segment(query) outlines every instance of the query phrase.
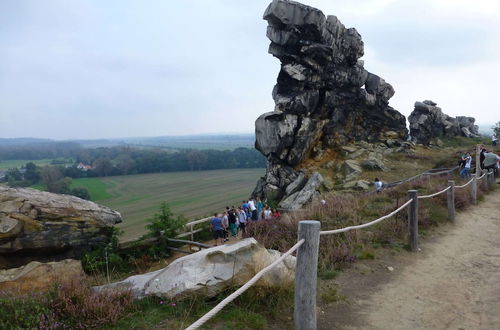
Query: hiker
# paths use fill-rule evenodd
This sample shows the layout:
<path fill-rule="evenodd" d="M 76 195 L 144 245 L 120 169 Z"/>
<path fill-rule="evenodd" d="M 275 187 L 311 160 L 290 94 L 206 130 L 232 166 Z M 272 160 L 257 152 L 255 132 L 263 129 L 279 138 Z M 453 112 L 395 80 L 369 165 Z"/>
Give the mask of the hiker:
<path fill-rule="evenodd" d="M 379 193 L 382 191 L 383 187 L 383 182 L 378 179 L 380 178 L 375 178 L 374 184 L 376 192 Z"/>
<path fill-rule="evenodd" d="M 487 152 L 485 153 L 484 168 L 485 170 L 489 170 L 491 169 L 496 175 L 498 163 L 500 159 L 500 157 L 494 153 L 492 152 Z"/>
<path fill-rule="evenodd" d="M 242 206 L 241 207 L 243 210 L 244 211 L 246 212 L 249 208 L 249 206 L 247 202 L 248 201 L 243 200 L 242 202 Z"/>
<path fill-rule="evenodd" d="M 237 212 L 238 217 L 239 227 L 242 233 L 242 235 L 246 233 L 246 229 L 245 231 L 247 220 L 247 216 L 244 210 L 240 207 Z"/>
<path fill-rule="evenodd" d="M 264 207 L 262 202 L 258 196 L 256 199 L 256 206 L 257 210 L 258 220 L 261 220 L 263 215 L 262 212 Z"/>
<path fill-rule="evenodd" d="M 232 238 L 237 236 L 237 228 L 238 230 L 237 221 L 237 215 L 234 206 L 231 207 L 233 208 L 226 207 L 227 212 L 228 216 L 229 227 Z"/>
<path fill-rule="evenodd" d="M 249 208 L 252 214 L 251 218 L 253 221 L 257 221 L 258 219 L 258 212 L 254 202 L 253 199 L 250 199 L 248 202 Z"/>
<path fill-rule="evenodd" d="M 272 220 L 272 212 L 269 207 L 269 206 L 266 205 L 266 206 L 263 212 L 263 216 L 264 220 Z"/>
<path fill-rule="evenodd" d="M 229 223 L 228 216 L 227 212 L 224 212 L 222 218 L 222 223 L 224 228 L 223 233 L 224 238 L 224 242 L 226 242 L 230 239 L 228 239 L 228 235 Z"/>
<path fill-rule="evenodd" d="M 464 167 L 466 162 L 465 160 L 466 154 L 464 152 L 460 152 L 460 158 L 458 162 L 459 169 L 459 173 Z"/>
<path fill-rule="evenodd" d="M 491 138 L 492 140 L 492 146 L 496 146 L 497 144 L 497 138 L 495 134 L 496 133 L 493 133 Z"/>
<path fill-rule="evenodd" d="M 224 227 L 222 221 L 222 220 L 218 215 L 217 213 L 214 213 L 214 215 L 210 222 L 210 231 L 212 231 L 214 235 L 215 245 L 218 245 L 218 239 L 220 239 L 221 246 L 223 244 L 224 236 Z"/>
<path fill-rule="evenodd" d="M 275 220 L 277 220 L 281 218 L 281 214 L 277 209 L 273 209 L 272 212 L 272 218 Z"/>
<path fill-rule="evenodd" d="M 460 177 L 464 178 L 468 178 L 470 175 L 469 171 L 471 166 L 472 158 L 468 152 L 466 152 L 465 157 L 461 158 L 464 160 L 465 164 L 463 168 L 460 172 Z"/>
<path fill-rule="evenodd" d="M 485 153 L 488 151 L 483 147 L 485 146 L 481 146 L 480 157 L 480 163 L 481 169 L 484 169 L 484 167 Z"/>

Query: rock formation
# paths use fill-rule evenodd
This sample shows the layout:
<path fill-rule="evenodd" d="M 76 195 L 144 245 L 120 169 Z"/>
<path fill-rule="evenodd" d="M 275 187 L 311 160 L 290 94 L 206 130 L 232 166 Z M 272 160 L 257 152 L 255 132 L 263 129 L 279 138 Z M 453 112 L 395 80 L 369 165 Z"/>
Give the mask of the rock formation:
<path fill-rule="evenodd" d="M 110 241 L 111 229 L 114 224 L 121 222 L 121 214 L 106 207 L 72 196 L 55 194 L 28 188 L 10 188 L 0 185 L 0 268 L 8 268 L 17 267 L 33 260 L 58 260 L 70 257 L 78 257 L 82 252 L 91 248 L 97 244 Z"/>
<path fill-rule="evenodd" d="M 18 294 L 24 294 L 31 293 L 35 291 L 44 291 L 50 289 L 56 283 L 65 283 L 75 279 L 83 279 L 85 275 L 80 261 L 68 259 L 57 262 L 42 263 L 34 261 L 22 267 L 5 270 L 0 270 L 0 292 L 8 292 Z"/>
<path fill-rule="evenodd" d="M 415 102 L 414 109 L 408 118 L 410 125 L 410 133 L 411 137 L 414 142 L 429 145 L 433 139 L 444 137 L 464 136 L 467 137 L 479 137 L 478 126 L 474 124 L 475 120 L 473 117 L 458 116 L 454 118 L 443 113 L 441 108 L 434 102 L 429 100 L 421 102 Z"/>
<path fill-rule="evenodd" d="M 282 206 L 296 208 L 313 197 L 318 187 L 327 178 L 313 173 L 334 159 L 339 165 L 342 159 L 340 147 L 352 143 L 362 141 L 372 144 L 383 143 L 387 147 L 400 146 L 407 136 L 405 117 L 387 104 L 394 93 L 393 87 L 378 76 L 365 70 L 361 61 L 364 51 L 361 36 L 354 28 L 347 28 L 334 16 L 325 16 L 320 10 L 292 1 L 274 0 L 265 11 L 264 18 L 268 22 L 267 35 L 271 41 L 269 52 L 281 61 L 281 69 L 272 94 L 275 102 L 274 111 L 263 114 L 256 121 L 256 148 L 267 157 L 268 163 L 266 174 L 257 184 L 254 195 L 286 201 Z M 346 170 L 337 168 L 337 174 Z"/>
<path fill-rule="evenodd" d="M 149 295 L 155 295 L 170 298 L 186 294 L 198 294 L 204 297 L 211 297 L 230 287 L 243 285 L 259 271 L 273 262 L 282 255 L 279 251 L 268 250 L 261 246 L 251 237 L 230 245 L 224 245 L 207 249 L 178 259 L 165 268 L 149 273 L 129 277 L 123 281 L 94 288 L 98 290 L 117 289 L 131 289 L 135 297 L 140 298 Z M 256 284 L 262 286 L 286 286 L 293 283 L 295 271 L 295 257 L 289 256 L 280 264 L 264 275 Z"/>

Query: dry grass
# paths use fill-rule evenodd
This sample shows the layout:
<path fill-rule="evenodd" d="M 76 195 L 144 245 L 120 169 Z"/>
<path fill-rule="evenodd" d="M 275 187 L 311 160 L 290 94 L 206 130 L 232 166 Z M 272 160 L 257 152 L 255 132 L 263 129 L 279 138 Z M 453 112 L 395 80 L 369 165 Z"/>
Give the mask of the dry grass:
<path fill-rule="evenodd" d="M 305 219 L 315 219 L 321 221 L 322 230 L 336 229 L 368 222 L 376 219 L 391 212 L 408 200 L 408 190 L 413 189 L 418 190 L 420 195 L 434 193 L 447 187 L 448 176 L 441 176 L 428 179 L 417 180 L 386 190 L 381 193 L 368 193 L 346 194 L 331 193 L 323 196 L 327 204 L 312 203 L 302 210 L 285 214 L 281 220 L 265 222 L 250 223 L 249 228 L 249 235 L 254 237 L 266 247 L 276 249 L 283 252 L 287 250 L 296 242 L 298 225 L 299 221 Z M 407 210 L 405 209 L 394 216 L 366 229 L 350 231 L 345 233 L 321 236 L 319 256 L 319 265 L 321 269 L 335 269 L 369 255 L 373 257 L 370 250 L 373 245 L 402 247 L 406 245 L 407 237 Z M 447 222 L 446 193 L 433 198 L 419 201 L 419 228 L 424 231 L 434 226 Z M 471 204 L 470 189 L 456 189 L 456 210 L 464 209 Z M 478 191 L 478 198 L 483 193 L 480 187 Z M 460 178 L 454 178 L 459 182 Z"/>

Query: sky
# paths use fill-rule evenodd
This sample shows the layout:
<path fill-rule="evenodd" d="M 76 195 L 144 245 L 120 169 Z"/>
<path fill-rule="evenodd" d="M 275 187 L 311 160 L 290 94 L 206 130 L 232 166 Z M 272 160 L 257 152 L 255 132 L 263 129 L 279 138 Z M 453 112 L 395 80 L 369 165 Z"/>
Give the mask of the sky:
<path fill-rule="evenodd" d="M 271 95 L 280 68 L 279 61 L 267 53 L 269 42 L 265 34 L 267 23 L 261 17 L 270 0 L 190 0 L 176 1 L 154 0 L 0 0 L 0 138 L 29 137 L 60 139 L 81 139 L 200 134 L 213 133 L 253 132 L 255 120 L 260 114 L 273 110 L 274 104 Z M 355 27 L 362 36 L 365 46 L 365 68 L 383 78 L 395 87 L 396 93 L 389 104 L 408 117 L 415 101 L 430 99 L 436 102 L 446 114 L 474 116 L 478 124 L 489 125 L 500 120 L 498 100 L 500 67 L 500 0 L 303 0 L 305 4 L 318 8 L 326 15 L 335 15 L 348 27 Z"/>

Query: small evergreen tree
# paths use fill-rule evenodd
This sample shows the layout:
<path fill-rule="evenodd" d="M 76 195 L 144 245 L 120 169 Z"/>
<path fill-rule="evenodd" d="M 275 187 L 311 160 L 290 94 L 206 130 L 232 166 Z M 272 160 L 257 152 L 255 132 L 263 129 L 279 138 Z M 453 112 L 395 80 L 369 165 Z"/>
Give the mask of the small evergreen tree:
<path fill-rule="evenodd" d="M 149 219 L 150 223 L 146 227 L 149 232 L 142 238 L 154 237 L 158 239 L 158 244 L 151 247 L 150 252 L 151 255 L 156 258 L 160 258 L 169 255 L 168 243 L 167 238 L 175 238 L 186 222 L 182 216 L 174 216 L 166 202 L 162 202 L 158 213 L 156 213 L 152 219 Z"/>

